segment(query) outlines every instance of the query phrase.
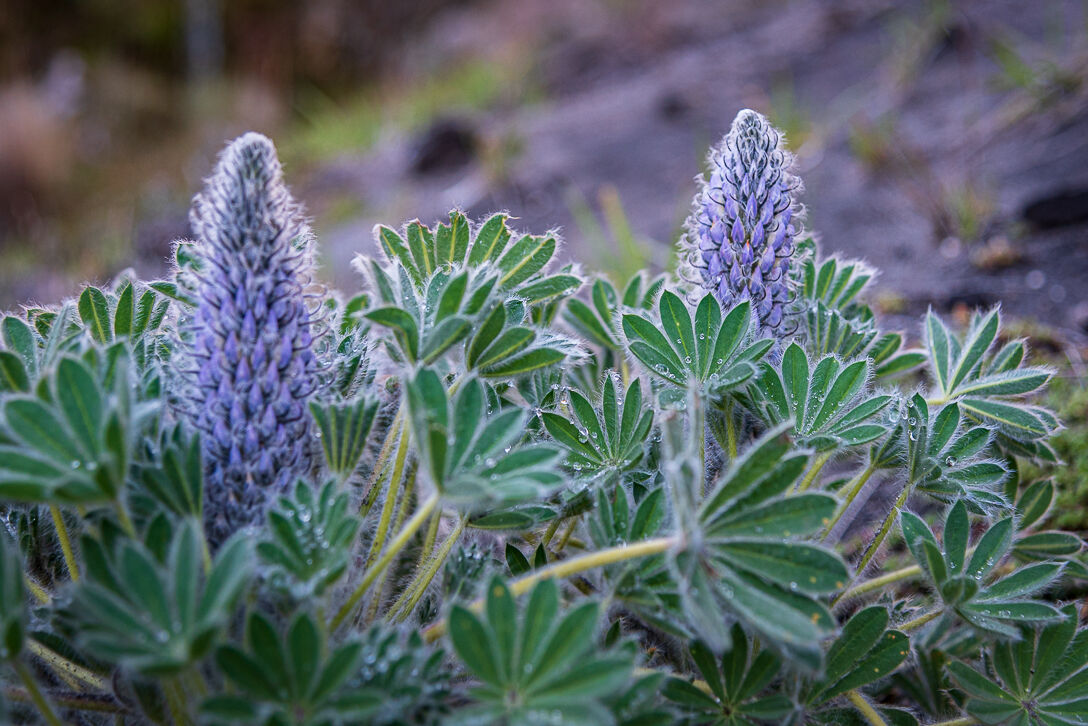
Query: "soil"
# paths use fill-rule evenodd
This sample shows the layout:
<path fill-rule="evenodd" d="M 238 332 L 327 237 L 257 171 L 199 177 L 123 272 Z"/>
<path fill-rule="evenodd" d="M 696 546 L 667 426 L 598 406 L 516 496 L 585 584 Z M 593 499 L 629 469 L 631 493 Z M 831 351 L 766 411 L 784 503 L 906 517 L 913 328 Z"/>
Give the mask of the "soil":
<path fill-rule="evenodd" d="M 665 265 L 694 190 L 692 177 L 701 172 L 705 149 L 723 135 L 737 111 L 747 106 L 797 123 L 794 138 L 810 228 L 826 251 L 864 259 L 881 271 L 878 304 L 911 331 L 927 306 L 964 315 L 967 309 L 1001 303 L 1010 314 L 1039 321 L 1075 339 L 1088 332 L 1088 43 L 1082 3 L 961 0 L 950 6 L 878 2 L 736 2 L 673 0 L 666 11 L 647 2 L 616 19 L 585 3 L 481 3 L 453 13 L 434 24 L 420 47 L 442 48 L 442 38 L 456 37 L 461 45 L 481 44 L 502 25 L 547 38 L 534 71 L 549 100 L 531 106 L 442 119 L 423 133 L 390 135 L 369 155 L 347 156 L 316 170 L 297 190 L 316 205 L 332 190 L 361 197 L 366 213 L 330 225 L 317 220 L 327 274 L 344 290 L 358 285 L 348 263 L 357 252 L 373 254 L 372 226 L 415 218 L 434 221 L 455 205 L 475 216 L 505 208 L 529 231 L 562 230 L 565 256 L 592 266 L 612 253 L 575 224 L 570 199 L 578 195 L 594 204 L 601 189 L 615 187 L 637 236 L 655 240 L 651 257 L 658 266 Z M 1011 89 L 995 50 L 1001 42 L 1012 47 L 1036 73 Z M 515 149 L 498 164 L 479 150 L 511 140 Z M 420 150 L 442 163 L 420 165 Z"/>
<path fill-rule="evenodd" d="M 575 210 L 587 203 L 600 220 L 600 198 L 619 198 L 635 237 L 648 241 L 652 265 L 667 268 L 708 148 L 726 132 L 738 109 L 755 107 L 786 131 L 806 187 L 807 227 L 826 251 L 863 259 L 882 271 L 874 301 L 893 323 L 916 335 L 918 314 L 930 306 L 964 320 L 970 308 L 1001 303 L 1009 314 L 1048 325 L 1063 340 L 1084 343 L 1088 329 L 1088 9 L 1079 0 L 931 0 L 912 2 L 877 0 L 481 0 L 454 4 L 404 45 L 402 75 L 420 78 L 466 58 L 528 67 L 521 89 L 482 112 L 448 111 L 420 131 L 388 131 L 370 151 L 346 149 L 336 159 L 307 169 L 287 168 L 290 183 L 315 216 L 325 278 L 347 292 L 360 284 L 349 263 L 357 253 L 374 254 L 373 224 L 438 219 L 456 205 L 475 217 L 507 209 L 526 231 L 560 230 L 566 242 L 562 254 L 592 270 L 614 268 L 618 253 L 608 239 L 576 223 Z M 187 235 L 185 202 L 213 162 L 221 134 L 187 164 L 185 192 L 171 194 L 152 218 L 134 220 L 131 244 L 141 276 L 163 275 L 170 240 Z M 27 273 L 0 275 L 0 308 L 28 299 L 53 300 L 76 286 L 43 255 L 39 264 L 28 251 Z M 98 242 L 70 240 L 90 259 Z"/>

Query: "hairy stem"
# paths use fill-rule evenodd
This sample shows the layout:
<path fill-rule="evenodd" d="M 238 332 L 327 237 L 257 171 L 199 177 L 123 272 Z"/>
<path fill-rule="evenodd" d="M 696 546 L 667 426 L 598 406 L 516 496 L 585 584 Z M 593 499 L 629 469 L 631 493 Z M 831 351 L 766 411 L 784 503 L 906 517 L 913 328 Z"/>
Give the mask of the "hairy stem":
<path fill-rule="evenodd" d="M 29 670 L 23 662 L 15 661 L 14 667 L 28 694 L 31 701 L 45 720 L 51 726 L 61 726 L 62 723 L 49 703 L 45 698 Z"/>
<path fill-rule="evenodd" d="M 845 514 L 864 486 L 876 470 L 874 466 L 870 464 L 852 480 L 847 491 L 846 495 L 832 519 L 825 528 L 821 536 L 822 539 L 827 537 Z"/>
<path fill-rule="evenodd" d="M 123 714 L 125 711 L 124 707 L 115 702 L 111 696 L 97 696 L 77 694 L 64 694 L 50 693 L 48 698 L 60 708 L 91 712 Z M 23 689 L 9 687 L 4 689 L 2 696 L 14 701 L 33 702 L 31 694 Z"/>
<path fill-rule="evenodd" d="M 805 491 L 814 483 L 819 474 L 831 457 L 834 451 L 828 451 L 817 456 L 812 466 L 798 485 L 797 491 Z"/>
<path fill-rule="evenodd" d="M 460 537 L 467 522 L 467 518 L 462 516 L 454 530 L 443 542 L 424 567 L 421 568 L 409 586 L 389 611 L 391 622 L 398 623 L 403 622 L 412 612 L 441 567 L 447 559 L 454 545 Z"/>
<path fill-rule="evenodd" d="M 171 720 L 175 726 L 186 726 L 191 723 L 185 704 L 186 703 L 185 696 L 177 679 L 171 679 L 163 683 L 163 688 Z"/>
<path fill-rule="evenodd" d="M 59 674 L 64 674 L 97 690 L 104 691 L 108 689 L 106 680 L 89 670 L 74 663 L 52 650 L 31 639 L 27 639 L 26 644 L 27 648 L 32 654 L 45 662 Z"/>
<path fill-rule="evenodd" d="M 940 616 L 943 614 L 943 608 L 937 608 L 932 611 L 912 619 L 898 626 L 899 630 L 906 632 L 919 628 Z"/>
<path fill-rule="evenodd" d="M 972 717 L 968 716 L 939 722 L 935 722 L 930 726 L 975 726 L 982 723 Z"/>
<path fill-rule="evenodd" d="M 579 515 L 571 518 L 564 533 L 561 537 L 556 547 L 552 552 L 562 552 L 566 547 L 571 538 L 573 533 L 581 519 L 581 515 Z"/>
<path fill-rule="evenodd" d="M 360 516 L 365 517 L 373 506 L 388 468 L 389 459 L 403 421 L 403 405 L 398 410 L 388 429 L 371 474 L 370 483 L 367 494 L 360 508 Z"/>
<path fill-rule="evenodd" d="M 114 508 L 118 518 L 120 526 L 127 536 L 133 539 L 138 539 L 136 531 L 132 521 L 123 503 L 119 499 L 114 502 Z"/>
<path fill-rule="evenodd" d="M 524 594 L 540 581 L 551 579 L 559 579 L 597 568 L 625 561 L 663 553 L 677 545 L 681 541 L 677 536 L 657 538 L 601 550 L 558 562 L 527 574 L 509 583 L 509 588 L 513 596 Z M 433 642 L 446 633 L 448 623 L 443 619 L 426 628 L 423 634 L 426 642 Z M 482 611 L 484 604 L 483 600 L 478 600 L 472 604 L 472 609 L 477 612 Z"/>
<path fill-rule="evenodd" d="M 370 551 L 367 558 L 367 566 L 370 566 L 381 551 L 391 526 L 395 506 L 396 506 L 402 477 L 408 452 L 408 424 L 402 424 L 401 430 L 388 491 L 386 497 Z"/>
<path fill-rule="evenodd" d="M 48 605 L 52 599 L 49 593 L 39 584 L 28 575 L 24 573 L 24 582 L 28 589 L 39 603 L 44 605 Z"/>
<path fill-rule="evenodd" d="M 424 562 L 428 560 L 434 551 L 435 544 L 437 539 L 438 530 L 442 516 L 442 512 L 437 509 L 432 515 L 424 539 L 423 546 L 421 549 L 419 561 L 417 567 L 422 567 Z"/>
<path fill-rule="evenodd" d="M 887 723 L 873 705 L 861 694 L 856 690 L 851 690 L 846 695 L 853 705 L 871 726 L 888 726 Z"/>
<path fill-rule="evenodd" d="M 731 404 L 725 415 L 726 434 L 727 442 L 727 451 L 731 461 L 735 460 L 738 455 L 738 445 L 736 424 L 733 407 Z"/>
<path fill-rule="evenodd" d="M 862 574 L 879 550 L 890 532 L 895 520 L 906 501 L 912 488 L 908 482 L 902 490 L 885 519 L 875 538 L 870 543 L 866 549 L 856 569 L 858 575 Z M 835 606 L 844 597 L 845 591 L 832 600 L 831 605 Z"/>
<path fill-rule="evenodd" d="M 416 481 L 416 468 L 410 466 L 406 478 L 406 485 L 395 515 L 393 530 L 400 531 L 401 527 L 409 509 L 409 505 L 413 500 Z M 381 576 L 377 584 L 376 592 L 378 596 L 372 598 L 363 618 L 363 623 L 370 624 L 377 616 L 378 609 L 382 601 L 381 595 L 384 591 L 389 575 L 388 569 Z M 435 514 L 433 513 L 430 518 L 433 522 Z M 437 508 L 435 512 L 440 516 L 440 512 Z"/>
<path fill-rule="evenodd" d="M 63 556 L 70 577 L 73 582 L 78 582 L 80 578 L 79 571 L 71 544 L 71 540 L 60 509 L 55 505 L 50 505 L 50 512 L 55 529 L 60 543 Z"/>
<path fill-rule="evenodd" d="M 439 496 L 435 493 L 424 502 L 394 539 L 381 557 L 365 571 L 362 580 L 355 590 L 334 617 L 330 625 L 330 630 L 335 631 L 354 609 L 370 586 L 392 561 L 397 554 L 411 539 L 431 515 L 439 503 Z"/>
<path fill-rule="evenodd" d="M 903 579 L 914 577 L 921 574 L 923 569 L 918 565 L 912 565 L 866 581 L 858 584 L 848 589 L 842 593 L 841 599 L 844 600 L 867 593 Z"/>
<path fill-rule="evenodd" d="M 551 542 L 559 527 L 566 519 L 564 516 L 557 515 L 549 524 L 542 537 L 541 542 L 545 547 L 549 547 Z"/>
<path fill-rule="evenodd" d="M 875 556 L 890 532 L 893 525 L 909 495 L 911 488 L 909 484 L 903 487 L 892 508 L 889 512 L 876 536 L 865 551 L 857 569 L 858 573 L 862 573 Z"/>

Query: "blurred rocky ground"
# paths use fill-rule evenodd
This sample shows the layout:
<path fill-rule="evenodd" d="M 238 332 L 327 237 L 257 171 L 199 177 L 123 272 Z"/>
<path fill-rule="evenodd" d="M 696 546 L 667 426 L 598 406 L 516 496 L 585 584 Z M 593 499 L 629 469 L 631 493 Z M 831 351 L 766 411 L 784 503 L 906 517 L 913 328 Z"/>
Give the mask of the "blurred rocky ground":
<path fill-rule="evenodd" d="M 505 208 L 528 230 L 561 229 L 567 257 L 618 276 L 646 264 L 666 269 L 708 147 L 724 133 L 738 108 L 751 107 L 770 115 L 798 153 L 809 225 L 827 250 L 863 258 L 882 271 L 877 304 L 886 313 L 904 321 L 929 306 L 964 317 L 971 308 L 1002 302 L 1008 312 L 1056 329 L 1058 338 L 1084 342 L 1088 321 L 1088 5 L 1076 1 L 959 0 L 955 2 L 673 0 L 667 4 L 648 0 L 485 0 L 430 9 L 370 72 L 378 81 L 338 81 L 327 94 L 309 80 L 287 92 L 258 73 L 205 84 L 182 98 L 187 121 L 163 114 L 151 86 L 129 71 L 111 85 L 129 105 L 146 104 L 141 139 L 107 184 L 91 172 L 91 162 L 72 165 L 87 177 L 76 197 L 82 223 L 60 214 L 47 235 L 17 220 L 0 246 L 0 307 L 30 298 L 49 301 L 72 291 L 73 279 L 114 275 L 134 254 L 141 274 L 161 274 L 171 238 L 186 235 L 185 206 L 224 138 L 248 126 L 275 135 L 295 189 L 314 215 L 327 278 L 346 291 L 358 286 L 349 264 L 354 254 L 374 252 L 373 224 L 437 219 L 455 205 L 475 216 Z M 43 146 L 64 159 L 88 143 L 79 114 L 0 101 L 0 194 L 18 218 L 23 205 L 4 179 L 40 175 L 46 188 L 61 161 L 19 160 L 26 148 Z M 81 55 L 57 55 L 33 86 L 9 84 L 8 90 L 63 109 L 75 76 L 100 107 L 102 69 Z M 4 124 L 17 124 L 57 139 L 5 142 Z M 350 63 L 334 52 L 333 68 Z M 344 20 L 331 9 L 326 24 Z M 70 123 L 85 136 L 64 133 Z"/>

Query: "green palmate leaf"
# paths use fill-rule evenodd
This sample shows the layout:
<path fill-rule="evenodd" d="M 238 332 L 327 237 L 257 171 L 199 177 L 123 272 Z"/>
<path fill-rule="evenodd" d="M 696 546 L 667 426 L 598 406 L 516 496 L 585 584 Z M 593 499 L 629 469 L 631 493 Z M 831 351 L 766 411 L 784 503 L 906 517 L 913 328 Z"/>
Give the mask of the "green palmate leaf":
<path fill-rule="evenodd" d="M 271 569 L 268 578 L 272 585 L 287 592 L 300 601 L 313 596 L 320 596 L 348 570 L 350 547 L 361 522 L 349 512 L 349 500 L 346 493 L 337 493 L 333 481 L 316 491 L 301 480 L 290 497 L 282 497 L 268 515 L 268 536 L 257 544 L 257 553 Z"/>
<path fill-rule="evenodd" d="M 476 377 L 463 380 L 451 401 L 437 373 L 423 368 L 407 388 L 407 399 L 415 444 L 426 463 L 429 476 L 448 502 L 471 511 L 487 506 L 513 504 L 539 495 L 560 483 L 561 478 L 552 468 L 560 452 L 544 445 L 517 445 L 524 432 L 525 413 L 517 408 L 485 410 L 485 388 Z"/>
<path fill-rule="evenodd" d="M 244 699 L 232 696 L 213 696 L 202 704 L 202 713 L 211 718 L 233 723 L 245 723 L 259 712 L 267 713 L 267 723 L 299 723 L 314 724 L 341 723 L 347 720 L 357 722 L 379 711 L 382 705 L 382 694 L 376 689 L 355 689 L 346 687 L 362 659 L 363 645 L 358 641 L 350 641 L 326 652 L 320 630 L 310 615 L 301 612 L 293 618 L 282 637 L 270 620 L 259 612 L 250 613 L 246 629 L 246 649 L 231 644 L 218 648 L 216 662 L 227 677 L 244 695 Z M 305 714 L 308 720 L 299 721 L 299 714 Z"/>
<path fill-rule="evenodd" d="M 366 397 L 362 397 L 355 401 L 344 405 L 311 403 L 310 410 L 321 434 L 321 443 L 327 466 L 331 472 L 341 477 L 347 477 L 356 470 L 366 449 L 366 442 L 375 418 L 379 401 Z"/>
<path fill-rule="evenodd" d="M 39 396 L 10 396 L 3 403 L 3 424 L 0 429 L 7 441 L 20 443 L 22 450 L 12 450 L 0 463 L 0 491 L 7 497 L 25 501 L 69 502 L 90 505 L 115 499 L 126 475 L 132 447 L 130 429 L 133 417 L 132 402 L 127 393 L 123 377 L 114 383 L 120 395 L 109 395 L 95 372 L 82 360 L 65 356 L 49 371 L 39 387 Z"/>
<path fill-rule="evenodd" d="M 894 377 L 918 367 L 928 359 L 923 351 L 901 351 L 903 339 L 899 333 L 880 333 L 872 310 L 857 299 L 876 274 L 866 264 L 856 261 L 844 261 L 833 257 L 819 264 L 812 258 L 805 261 L 802 268 L 802 301 L 805 309 L 800 317 L 805 333 L 803 338 L 809 351 L 819 357 L 833 355 L 847 361 L 870 359 L 875 377 Z"/>
<path fill-rule="evenodd" d="M 585 397 L 573 390 L 569 393 L 574 416 L 570 419 L 550 412 L 540 414 L 545 427 L 555 440 L 569 451 L 567 464 L 588 477 L 628 471 L 643 459 L 645 441 L 652 427 L 653 413 L 643 408 L 640 382 L 636 379 L 623 395 L 622 403 L 617 391 L 617 380 L 613 374 L 606 374 L 602 387 L 600 414 Z"/>
<path fill-rule="evenodd" d="M 137 542 L 123 541 L 112 553 L 87 536 L 81 544 L 87 560 L 87 576 L 73 594 L 71 616 L 79 623 L 78 640 L 90 653 L 111 663 L 120 663 L 141 673 L 154 676 L 176 674 L 205 656 L 211 647 L 216 633 L 225 624 L 252 571 L 251 551 L 244 537 L 236 537 L 222 547 L 206 579 L 200 575 L 201 548 L 199 532 L 194 524 L 184 520 L 173 533 L 166 562 L 160 562 Z"/>
<path fill-rule="evenodd" d="M 1053 623 L 1037 628 L 1020 628 L 1017 639 L 1000 642 L 990 647 L 993 672 L 981 673 L 962 661 L 948 664 L 949 674 L 968 697 L 963 707 L 967 713 L 985 723 L 1068 724 L 1083 720 L 1088 709 L 1088 680 L 1086 668 L 1085 630 L 1077 631 L 1076 607 L 1067 606 Z"/>
<path fill-rule="evenodd" d="M 633 277 L 626 286 L 622 300 L 613 284 L 604 278 L 595 279 L 590 292 L 590 305 L 578 299 L 571 299 L 566 302 L 563 313 L 564 320 L 589 343 L 606 351 L 606 365 L 618 365 L 615 357 L 623 347 L 619 322 L 624 309 L 650 310 L 663 284 L 663 276 L 649 281 L 642 273 Z"/>
<path fill-rule="evenodd" d="M 985 457 L 993 439 L 990 431 L 983 427 L 962 428 L 961 423 L 965 422 L 959 403 L 947 404 L 933 411 L 917 393 L 910 400 L 893 435 L 905 451 L 907 460 L 907 475 L 912 486 L 944 502 L 951 502 L 963 497 L 973 508 L 994 511 L 1007 506 L 1000 492 L 1000 484 L 1009 476 L 1004 462 Z M 894 457 L 896 446 L 889 449 L 890 456 Z"/>
<path fill-rule="evenodd" d="M 944 529 L 944 551 L 939 547 L 935 535 L 919 517 L 908 512 L 901 513 L 901 524 L 904 538 L 912 554 L 934 586 L 945 607 L 976 628 L 1013 637 L 1018 634 L 1012 624 L 1023 622 L 1047 622 L 1060 616 L 1055 608 L 1041 601 L 1026 599 L 1049 587 L 1061 574 L 1062 564 L 1048 563 L 1019 570 L 989 582 L 991 575 L 1008 553 L 1012 544 L 1013 520 L 1008 517 L 989 527 L 979 539 L 971 553 L 967 556 L 969 527 L 966 508 L 963 502 L 957 502 L 948 512 Z"/>
<path fill-rule="evenodd" d="M 889 395 L 877 395 L 866 390 L 870 367 L 866 359 L 843 365 L 835 357 L 827 356 L 811 367 L 803 348 L 793 342 L 784 352 L 779 367 L 766 363 L 761 364 L 759 378 L 741 399 L 752 411 L 771 424 L 793 421 L 795 434 L 800 443 L 822 450 L 842 446 L 870 443 L 887 433 L 887 428 L 880 423 L 877 417 L 894 399 Z"/>
<path fill-rule="evenodd" d="M 155 499 L 168 510 L 183 516 L 190 516 L 197 520 L 203 519 L 203 505 L 204 466 L 199 435 L 187 436 L 180 425 L 165 433 L 159 446 L 160 456 L 155 460 L 141 464 L 136 468 L 140 482 Z"/>
<path fill-rule="evenodd" d="M 686 305 L 676 294 L 664 290 L 658 304 L 659 322 L 652 321 L 645 313 L 622 315 L 622 327 L 628 350 L 655 376 L 677 386 L 683 386 L 688 381 L 696 381 L 711 395 L 721 395 L 735 389 L 754 374 L 753 365 L 770 349 L 770 341 L 751 341 L 751 306 L 747 301 L 738 304 L 724 316 L 713 295 L 704 296 L 697 309 L 694 323 Z"/>
<path fill-rule="evenodd" d="M 890 675 L 905 661 L 911 650 L 907 636 L 900 631 L 887 629 L 889 617 L 884 607 L 874 606 L 857 612 L 844 627 L 840 636 L 832 645 L 828 653 L 825 675 L 814 687 L 811 704 L 816 705 L 824 703 L 836 697 Z"/>
<path fill-rule="evenodd" d="M 1016 440 L 1029 441 L 1044 437 L 1056 428 L 1057 422 L 1049 412 L 1027 405 L 1021 397 L 1042 388 L 1054 373 L 1052 369 L 1041 367 L 1020 367 L 1025 349 L 1021 341 L 1013 341 L 994 353 L 990 352 L 1000 328 L 999 310 L 995 307 L 987 315 L 975 315 L 963 340 L 956 338 L 936 315 L 930 312 L 927 318 L 927 344 L 929 349 L 931 372 L 941 394 L 941 401 L 959 400 L 963 412 L 982 424 Z"/>
<path fill-rule="evenodd" d="M 663 690 L 663 695 L 684 712 L 696 717 L 699 723 L 718 724 L 750 723 L 749 718 L 760 721 L 782 719 L 793 709 L 793 703 L 783 695 L 762 698 L 758 695 L 780 670 L 781 662 L 770 650 L 750 649 L 748 639 L 739 626 L 734 626 L 732 633 L 732 646 L 719 661 L 708 647 L 700 641 L 691 642 L 690 653 L 700 675 L 713 695 L 707 694 L 687 681 L 670 677 Z"/>
<path fill-rule="evenodd" d="M 698 516 L 702 549 L 678 558 L 674 565 L 682 584 L 681 592 L 692 629 L 709 639 L 710 635 L 700 628 L 713 611 L 730 611 L 744 623 L 805 666 L 816 667 L 822 658 L 818 644 L 833 622 L 825 608 L 810 595 L 841 588 L 849 576 L 843 561 L 827 549 L 789 539 L 811 533 L 826 524 L 836 505 L 834 498 L 817 493 L 795 498 L 784 496 L 804 471 L 806 456 L 788 456 L 789 446 L 782 441 L 783 428 L 770 431 L 731 465 L 701 505 Z M 707 639 L 712 648 L 725 650 L 729 643 Z"/>
<path fill-rule="evenodd" d="M 500 579 L 494 578 L 488 586 L 483 619 L 461 606 L 454 605 L 449 617 L 449 633 L 455 652 L 472 676 L 484 686 L 470 692 L 476 703 L 470 711 L 484 722 L 531 723 L 544 716 L 564 722 L 581 723 L 585 714 L 604 712 L 600 699 L 628 681 L 631 670 L 630 658 L 592 652 L 598 611 L 596 603 L 587 603 L 575 608 L 563 617 L 558 617 L 558 591 L 553 580 L 545 580 L 535 585 L 521 618 L 511 592 Z"/>

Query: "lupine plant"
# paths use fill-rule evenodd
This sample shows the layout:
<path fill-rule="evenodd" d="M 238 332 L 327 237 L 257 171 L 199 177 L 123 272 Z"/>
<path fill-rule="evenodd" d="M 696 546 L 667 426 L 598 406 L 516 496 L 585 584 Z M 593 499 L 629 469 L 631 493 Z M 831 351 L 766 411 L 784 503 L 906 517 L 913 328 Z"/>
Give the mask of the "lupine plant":
<path fill-rule="evenodd" d="M 12 723 L 319 726 L 339 724 L 681 724 L 1058 725 L 1088 721 L 1088 634 L 1077 598 L 1088 573 L 1079 536 L 1046 529 L 1056 487 L 1021 475 L 1060 465 L 1047 439 L 1061 424 L 1032 398 L 1054 372 L 1030 363 L 1026 343 L 1002 335 L 1000 310 L 979 311 L 963 331 L 931 310 L 914 332 L 884 331 L 866 300 L 874 273 L 862 263 L 823 255 L 802 229 L 801 186 L 782 138 L 759 113 L 743 110 L 710 158 L 681 244 L 681 273 L 618 282 L 556 265 L 558 235 L 515 232 L 506 213 L 472 221 L 456 209 L 440 223 L 376 228 L 377 256 L 358 256 L 361 290 L 348 296 L 313 283 L 314 240 L 287 188 L 271 141 L 249 133 L 228 146 L 192 209 L 193 240 L 177 243 L 170 276 L 147 283 L 127 276 L 54 307 L 25 307 L 0 319 L 0 720 Z"/>

